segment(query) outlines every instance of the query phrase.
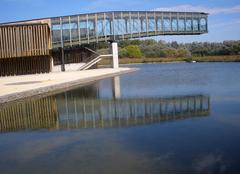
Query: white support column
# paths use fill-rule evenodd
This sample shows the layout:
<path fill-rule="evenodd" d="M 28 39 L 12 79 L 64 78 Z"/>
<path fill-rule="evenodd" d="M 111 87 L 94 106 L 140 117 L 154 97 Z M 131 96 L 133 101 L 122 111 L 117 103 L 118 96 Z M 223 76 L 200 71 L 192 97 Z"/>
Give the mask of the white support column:
<path fill-rule="evenodd" d="M 119 68 L 119 64 L 118 51 L 118 43 L 114 42 L 112 44 L 112 50 L 113 62 L 113 66 L 114 70 L 115 68 Z"/>

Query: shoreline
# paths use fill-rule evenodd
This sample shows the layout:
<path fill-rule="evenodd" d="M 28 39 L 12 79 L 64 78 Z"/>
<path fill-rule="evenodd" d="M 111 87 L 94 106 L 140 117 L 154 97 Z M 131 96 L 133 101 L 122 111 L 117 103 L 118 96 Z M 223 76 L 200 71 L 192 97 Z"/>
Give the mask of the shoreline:
<path fill-rule="evenodd" d="M 208 63 L 227 62 L 225 63 L 234 62 L 240 62 L 240 55 L 232 55 L 230 56 L 209 56 L 201 57 L 183 58 L 120 58 L 119 60 L 119 64 L 123 65 L 132 64 L 146 64 L 155 63 L 153 64 L 160 63 L 192 63 L 190 62 L 195 61 L 198 63 Z M 105 59 L 101 61 L 100 60 L 99 65 L 107 65 L 111 63 L 111 60 L 109 59 Z"/>
<path fill-rule="evenodd" d="M 74 89 L 94 82 L 103 79 L 121 75 L 134 72 L 140 70 L 136 68 L 129 68 L 125 67 L 123 68 L 114 69 L 110 68 L 94 69 L 95 70 L 78 71 L 58 73 L 43 74 L 29 75 L 20 76 L 4 77 L 0 78 L 0 86 L 1 90 L 0 95 L 0 106 L 11 102 L 15 102 L 23 100 L 30 98 L 39 98 L 57 94 L 66 91 Z"/>

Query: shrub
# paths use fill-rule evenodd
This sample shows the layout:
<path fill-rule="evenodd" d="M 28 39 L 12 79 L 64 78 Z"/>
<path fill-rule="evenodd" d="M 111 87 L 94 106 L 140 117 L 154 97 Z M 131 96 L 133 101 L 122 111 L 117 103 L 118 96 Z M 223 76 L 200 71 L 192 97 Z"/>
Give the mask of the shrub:
<path fill-rule="evenodd" d="M 177 57 L 182 57 L 180 58 L 186 57 L 184 58 L 188 57 L 191 57 L 191 54 L 188 50 L 184 49 L 181 49 L 177 50 Z"/>
<path fill-rule="evenodd" d="M 122 48 L 121 50 L 120 48 L 119 55 L 120 58 L 124 58 L 128 57 L 128 52 L 126 48 Z"/>
<path fill-rule="evenodd" d="M 153 50 L 149 50 L 144 52 L 144 56 L 147 58 L 157 58 L 158 57 L 157 53 Z"/>
<path fill-rule="evenodd" d="M 127 52 L 127 56 L 130 58 L 141 58 L 142 56 L 141 49 L 140 51 L 139 46 L 135 45 L 130 45 L 125 48 Z"/>
<path fill-rule="evenodd" d="M 166 58 L 167 56 L 166 52 L 162 49 L 158 49 L 160 50 L 157 50 L 157 57 L 162 58 Z"/>
<path fill-rule="evenodd" d="M 168 48 L 163 50 L 165 52 L 166 56 L 167 57 L 171 57 L 172 58 L 177 57 L 178 53 L 176 49 L 172 48 Z"/>

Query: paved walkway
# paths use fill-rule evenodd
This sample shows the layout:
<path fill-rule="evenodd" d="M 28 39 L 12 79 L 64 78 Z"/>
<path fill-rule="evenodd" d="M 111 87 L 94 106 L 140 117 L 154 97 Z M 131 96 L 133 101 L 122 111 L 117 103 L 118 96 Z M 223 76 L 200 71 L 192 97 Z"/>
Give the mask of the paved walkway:
<path fill-rule="evenodd" d="M 132 72 L 138 70 L 133 68 L 120 68 L 116 69 L 108 68 L 104 68 L 102 69 L 98 69 L 82 71 L 66 72 L 52 73 L 48 74 L 26 75 L 21 76 L 3 77 L 0 78 L 0 104 L 15 100 L 33 96 L 46 93 L 53 92 L 58 90 L 62 90 L 76 86 L 81 85 L 95 81 L 104 78 L 122 74 Z"/>

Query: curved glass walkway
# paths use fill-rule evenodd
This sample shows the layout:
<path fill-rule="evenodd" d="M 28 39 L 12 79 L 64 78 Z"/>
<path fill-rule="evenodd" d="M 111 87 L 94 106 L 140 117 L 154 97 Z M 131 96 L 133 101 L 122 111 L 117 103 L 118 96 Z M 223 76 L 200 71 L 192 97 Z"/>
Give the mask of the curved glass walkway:
<path fill-rule="evenodd" d="M 149 11 L 117 11 L 115 12 L 108 12 L 85 14 L 76 15 L 70 16 L 58 17 L 50 18 L 51 22 L 52 38 L 52 44 L 53 48 L 59 47 L 93 43 L 103 41 L 116 40 L 120 40 L 136 38 L 155 36 L 160 35 L 196 35 L 203 34 L 208 32 L 208 13 L 188 12 L 171 12 Z"/>

